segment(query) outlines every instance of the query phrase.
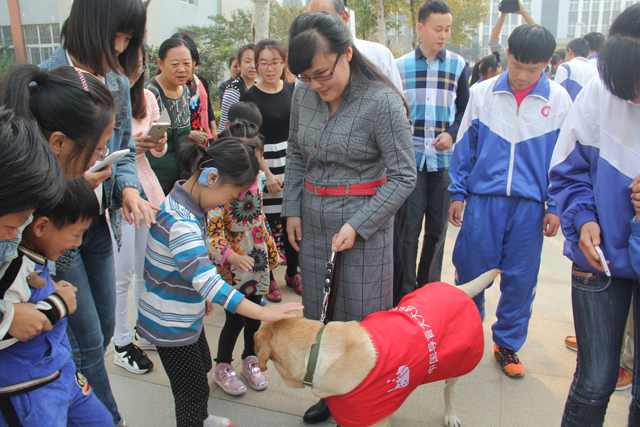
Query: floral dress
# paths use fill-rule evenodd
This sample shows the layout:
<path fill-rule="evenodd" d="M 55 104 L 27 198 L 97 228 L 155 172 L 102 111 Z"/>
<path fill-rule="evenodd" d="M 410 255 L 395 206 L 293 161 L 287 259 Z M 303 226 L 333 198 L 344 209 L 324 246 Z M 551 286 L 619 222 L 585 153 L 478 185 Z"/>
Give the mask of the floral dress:
<path fill-rule="evenodd" d="M 262 208 L 262 198 L 263 190 L 266 180 L 266 175 L 261 171 L 256 181 L 249 190 L 223 208 L 212 210 L 209 214 L 207 241 L 208 250 L 222 278 L 231 285 L 237 287 L 244 295 L 262 295 L 268 292 L 270 279 L 269 272 L 280 264 L 281 260 L 267 224 Z M 226 261 L 227 257 L 233 253 L 250 256 L 254 261 L 254 268 L 248 272 L 242 272 Z"/>

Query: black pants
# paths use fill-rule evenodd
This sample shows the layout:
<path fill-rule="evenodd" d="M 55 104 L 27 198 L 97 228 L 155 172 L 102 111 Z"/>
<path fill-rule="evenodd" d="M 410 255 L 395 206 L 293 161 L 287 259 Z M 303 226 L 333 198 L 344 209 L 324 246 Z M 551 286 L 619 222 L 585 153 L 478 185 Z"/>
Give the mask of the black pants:
<path fill-rule="evenodd" d="M 267 214 L 265 215 L 271 229 L 272 233 L 277 233 L 278 225 L 281 224 L 282 230 L 281 238 L 287 263 L 286 273 L 288 277 L 292 277 L 296 275 L 298 270 L 298 263 L 299 255 L 297 251 L 291 246 L 286 228 L 286 217 L 282 217 L 278 214 Z"/>
<path fill-rule="evenodd" d="M 448 213 L 451 203 L 451 196 L 447 189 L 450 183 L 449 170 L 429 172 L 425 170 L 417 172 L 417 182 L 413 191 L 397 213 L 402 244 L 403 280 L 403 293 L 407 294 L 428 283 L 440 281 L 443 261 L 444 247 L 448 222 Z M 416 276 L 416 269 L 418 250 L 418 241 L 424 219 L 424 236 L 418 270 Z"/>
<path fill-rule="evenodd" d="M 203 329 L 197 341 L 190 345 L 179 347 L 157 347 L 158 353 L 171 385 L 171 389 L 174 397 L 176 421 L 176 427 L 203 427 L 203 422 L 208 416 L 208 407 L 209 389 L 207 374 L 213 368 L 208 343 Z"/>
<path fill-rule="evenodd" d="M 254 343 L 254 335 L 258 330 L 261 324 L 260 320 L 251 319 L 236 313 L 234 314 L 225 309 L 226 320 L 220 334 L 218 348 L 217 358 L 215 359 L 217 363 L 226 363 L 231 364 L 232 360 L 232 354 L 239 335 L 244 327 L 244 339 L 245 345 L 242 358 L 243 359 L 249 356 L 255 356 Z M 250 301 L 259 305 L 262 297 L 258 295 L 245 296 Z"/>

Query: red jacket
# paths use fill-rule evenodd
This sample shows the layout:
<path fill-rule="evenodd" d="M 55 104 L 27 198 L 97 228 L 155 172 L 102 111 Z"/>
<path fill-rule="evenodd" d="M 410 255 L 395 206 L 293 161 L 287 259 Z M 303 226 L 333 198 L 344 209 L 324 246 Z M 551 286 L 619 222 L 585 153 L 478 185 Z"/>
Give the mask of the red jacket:
<path fill-rule="evenodd" d="M 482 358 L 484 345 L 483 328 L 478 310 L 472 300 L 462 291 L 448 284 L 439 282 L 426 285 L 403 298 L 398 306 L 389 311 L 371 314 L 360 323 L 370 335 L 377 352 L 377 363 L 363 382 L 348 394 L 326 398 L 326 402 L 336 422 L 343 427 L 363 427 L 370 426 L 393 414 L 402 404 L 413 390 L 422 384 L 464 375 L 473 370 Z"/>

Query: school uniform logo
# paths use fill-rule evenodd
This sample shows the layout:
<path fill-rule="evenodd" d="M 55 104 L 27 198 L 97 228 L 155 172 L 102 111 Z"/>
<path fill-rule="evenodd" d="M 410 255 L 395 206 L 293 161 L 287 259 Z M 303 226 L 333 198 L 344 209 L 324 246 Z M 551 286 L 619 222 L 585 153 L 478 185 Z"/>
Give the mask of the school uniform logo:
<path fill-rule="evenodd" d="M 88 382 L 85 376 L 79 372 L 76 372 L 76 377 L 75 379 L 76 383 L 80 388 L 82 392 L 82 394 L 86 396 L 90 394 L 91 390 L 91 387 Z"/>
<path fill-rule="evenodd" d="M 542 108 L 541 113 L 544 117 L 548 117 L 550 113 L 551 107 L 547 105 Z"/>

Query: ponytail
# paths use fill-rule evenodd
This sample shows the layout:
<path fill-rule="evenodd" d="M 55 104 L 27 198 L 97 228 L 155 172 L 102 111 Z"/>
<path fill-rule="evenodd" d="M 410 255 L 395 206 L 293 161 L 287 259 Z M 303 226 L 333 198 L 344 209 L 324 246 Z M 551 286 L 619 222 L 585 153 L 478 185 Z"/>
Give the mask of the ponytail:
<path fill-rule="evenodd" d="M 264 138 L 260 133 L 258 127 L 253 123 L 246 121 L 236 121 L 223 130 L 219 135 L 219 137 L 233 137 L 238 138 L 257 149 L 262 153 L 264 150 Z"/>
<path fill-rule="evenodd" d="M 482 63 L 483 59 L 477 59 L 475 63 L 473 68 L 470 82 L 470 86 L 473 85 L 478 82 L 478 81 L 480 77 L 480 64 Z"/>
<path fill-rule="evenodd" d="M 252 146 L 236 137 L 224 137 L 218 139 L 207 148 L 199 144 L 189 143 L 184 144 L 178 157 L 183 170 L 191 177 L 200 174 L 205 168 L 214 167 L 218 170 L 220 182 L 239 187 L 249 186 L 255 181 L 260 169 L 259 163 Z"/>
<path fill-rule="evenodd" d="M 113 96 L 107 87 L 92 75 L 69 66 L 64 66 L 51 70 L 42 69 L 34 65 L 22 64 L 13 67 L 0 83 L 0 105 L 12 109 L 15 115 L 35 121 L 43 133 L 59 131 L 72 140 L 78 142 L 63 168 L 67 168 L 72 159 L 84 154 L 84 166 L 82 170 L 86 169 L 96 147 L 105 130 L 114 120 L 115 108 Z"/>

